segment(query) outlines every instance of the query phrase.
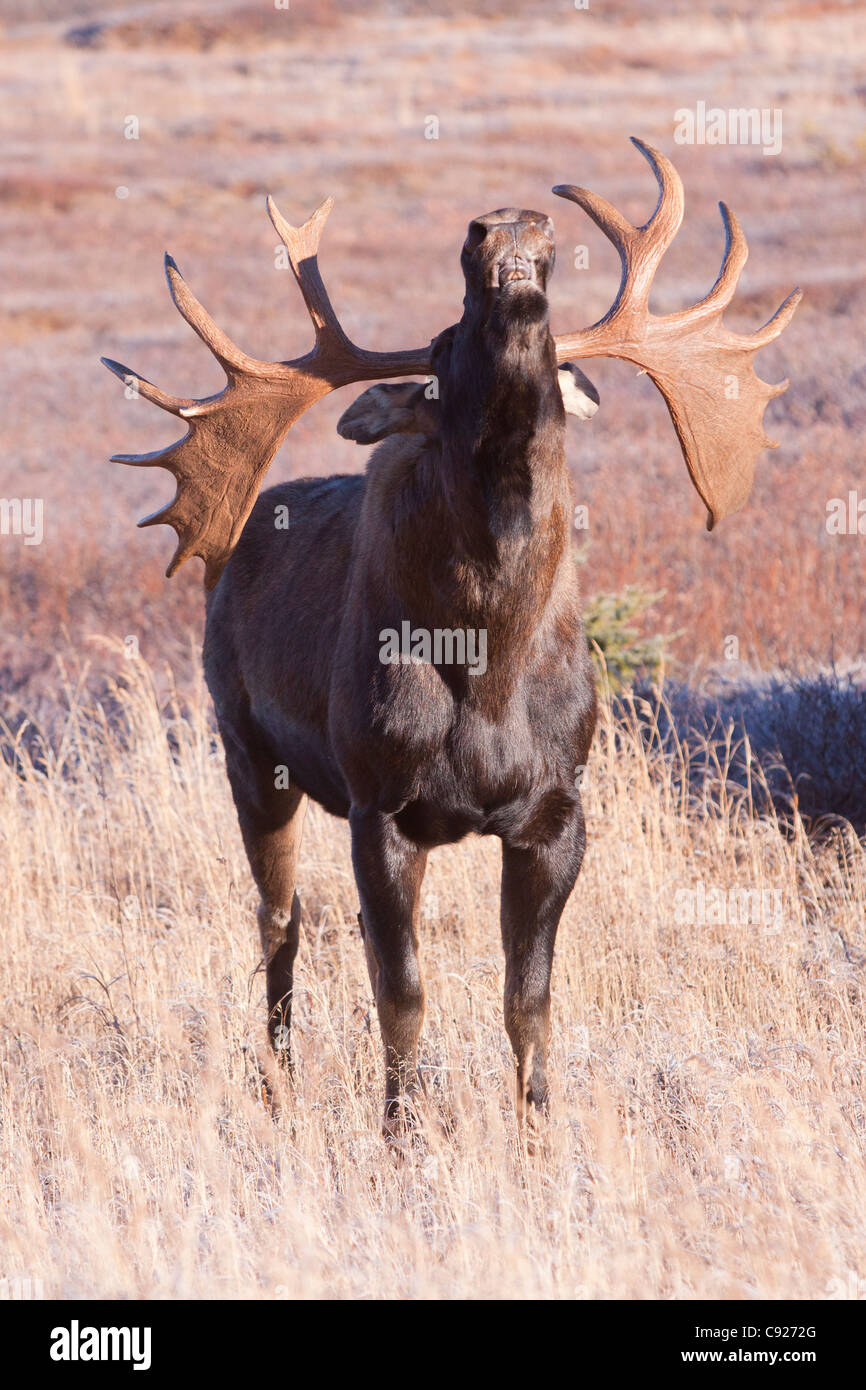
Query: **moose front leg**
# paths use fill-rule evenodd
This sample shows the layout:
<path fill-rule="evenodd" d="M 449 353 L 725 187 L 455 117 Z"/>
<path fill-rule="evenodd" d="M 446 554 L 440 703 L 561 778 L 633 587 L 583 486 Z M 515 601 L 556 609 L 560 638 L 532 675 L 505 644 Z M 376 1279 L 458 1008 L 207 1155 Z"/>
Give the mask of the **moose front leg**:
<path fill-rule="evenodd" d="M 417 1044 L 423 1020 L 425 997 L 417 955 L 417 921 L 421 886 L 427 855 L 404 836 L 389 815 L 352 808 L 350 815 L 353 864 L 362 907 L 360 920 L 384 1046 L 386 1071 L 384 1129 L 387 1138 L 399 1136 L 411 1123 L 411 1107 L 406 1107 L 417 1087 Z"/>
<path fill-rule="evenodd" d="M 546 843 L 518 847 L 503 843 L 501 918 L 501 930 L 506 959 L 504 1002 L 505 1026 L 517 1060 L 517 1116 L 522 1126 L 531 1110 L 546 1110 L 548 1099 L 546 1065 L 549 1036 L 550 983 L 556 935 L 562 912 L 577 878 L 585 849 L 584 817 L 578 801 L 561 831 Z"/>

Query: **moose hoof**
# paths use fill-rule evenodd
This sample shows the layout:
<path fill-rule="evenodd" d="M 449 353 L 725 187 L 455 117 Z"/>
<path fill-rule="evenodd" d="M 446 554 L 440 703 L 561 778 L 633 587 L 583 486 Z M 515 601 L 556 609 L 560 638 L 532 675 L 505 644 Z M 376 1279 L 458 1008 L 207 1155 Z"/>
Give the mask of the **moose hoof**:
<path fill-rule="evenodd" d="M 420 1126 L 420 1117 L 416 1102 L 416 1094 L 408 1093 L 399 1097 L 386 1101 L 382 1124 L 382 1134 L 387 1143 L 396 1148 L 411 1147 L 411 1141 L 417 1136 Z"/>

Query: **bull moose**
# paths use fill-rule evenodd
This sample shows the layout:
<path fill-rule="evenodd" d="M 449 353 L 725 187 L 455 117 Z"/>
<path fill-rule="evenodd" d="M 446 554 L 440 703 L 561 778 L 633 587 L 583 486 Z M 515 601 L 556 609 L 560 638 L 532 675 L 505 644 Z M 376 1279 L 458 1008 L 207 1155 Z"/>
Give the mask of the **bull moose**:
<path fill-rule="evenodd" d="M 575 361 L 596 356 L 624 358 L 649 373 L 667 403 L 694 484 L 708 509 L 708 527 L 745 503 L 764 436 L 764 405 L 788 385 L 767 386 L 753 371 L 753 355 L 787 326 L 801 297 L 795 290 L 760 331 L 740 336 L 721 324 L 748 252 L 742 230 L 722 203 L 726 250 L 715 287 L 695 306 L 662 317 L 649 312 L 652 278 L 683 217 L 683 189 L 667 158 L 635 139 L 660 185 L 656 210 L 637 228 L 604 200 L 581 187 L 559 186 L 553 192 L 580 205 L 616 246 L 623 274 L 613 305 L 595 326 L 553 338 L 546 294 L 555 256 L 553 223 L 541 212 L 508 207 L 471 220 L 460 257 L 465 286 L 462 317 L 423 349 L 370 352 L 353 345 L 338 322 L 319 273 L 316 251 L 331 199 L 301 227 L 290 226 L 267 200 L 315 328 L 315 348 L 294 362 L 263 362 L 245 355 L 217 328 L 167 256 L 167 277 L 176 306 L 226 370 L 223 392 L 200 401 L 173 398 L 114 361 L 105 364 L 149 400 L 186 421 L 188 434 L 166 450 L 118 461 L 167 468 L 178 480 L 175 500 L 141 525 L 169 522 L 180 539 L 168 573 L 193 554 L 203 558 L 208 595 L 204 658 L 244 843 L 261 899 L 258 918 L 266 969 L 269 1035 L 278 1060 L 290 1065 L 290 1014 L 301 911 L 296 882 L 307 798 L 349 822 L 361 928 L 385 1051 L 385 1133 L 393 1136 L 411 1125 L 425 993 L 417 955 L 420 890 L 429 850 L 476 832 L 502 841 L 501 929 L 505 956 L 505 1025 L 516 1056 L 518 1116 L 546 1106 L 551 968 L 559 919 L 580 871 L 586 838 L 577 771 L 587 763 L 597 704 L 571 545 L 572 492 L 565 459 L 566 412 L 589 417 L 599 398 Z M 257 495 L 265 473 L 294 420 L 327 392 L 353 382 L 420 376 L 425 381 L 371 386 L 342 414 L 338 432 L 361 444 L 379 443 L 363 475 L 298 479 Z M 384 655 L 382 635 L 406 625 L 415 633 L 485 633 L 484 665 L 453 660 L 453 647 Z M 277 511 L 290 517 L 288 532 L 274 524 Z"/>

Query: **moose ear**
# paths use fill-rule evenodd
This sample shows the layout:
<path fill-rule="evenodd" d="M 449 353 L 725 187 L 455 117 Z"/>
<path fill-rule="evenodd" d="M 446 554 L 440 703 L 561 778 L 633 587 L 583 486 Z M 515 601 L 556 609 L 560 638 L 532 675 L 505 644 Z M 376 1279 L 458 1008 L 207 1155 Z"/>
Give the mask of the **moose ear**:
<path fill-rule="evenodd" d="M 409 382 L 396 384 L 377 384 L 360 395 L 338 420 L 337 429 L 340 436 L 360 444 L 372 444 L 396 433 L 433 433 L 436 427 L 434 411 L 435 402 L 426 400 L 424 385 Z"/>
<path fill-rule="evenodd" d="M 566 412 L 581 419 L 589 419 L 598 411 L 600 400 L 598 391 L 586 375 L 574 363 L 566 362 L 559 366 L 559 383 Z"/>

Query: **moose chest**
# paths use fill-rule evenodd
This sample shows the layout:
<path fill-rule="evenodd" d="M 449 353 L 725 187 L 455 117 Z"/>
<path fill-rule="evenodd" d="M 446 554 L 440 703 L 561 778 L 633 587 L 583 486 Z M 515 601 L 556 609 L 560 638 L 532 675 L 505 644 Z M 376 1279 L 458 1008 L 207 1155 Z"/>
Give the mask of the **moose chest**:
<path fill-rule="evenodd" d="M 441 669 L 416 661 L 388 672 L 361 741 L 348 756 L 344 769 L 351 796 L 394 815 L 399 826 L 410 839 L 428 846 L 453 842 L 474 831 L 518 839 L 531 825 L 549 832 L 573 804 L 578 778 L 577 768 L 585 762 L 594 724 L 594 695 L 588 660 L 582 653 L 553 673 L 526 671 L 506 681 L 495 669 L 474 676 L 462 675 L 449 684 Z"/>

